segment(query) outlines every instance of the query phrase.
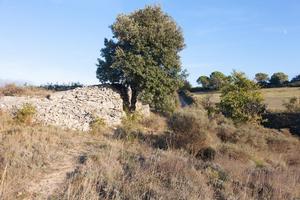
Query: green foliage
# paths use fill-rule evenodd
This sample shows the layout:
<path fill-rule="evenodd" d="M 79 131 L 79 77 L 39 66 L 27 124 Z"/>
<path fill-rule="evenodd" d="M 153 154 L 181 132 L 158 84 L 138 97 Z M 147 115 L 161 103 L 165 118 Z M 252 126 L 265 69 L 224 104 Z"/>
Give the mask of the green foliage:
<path fill-rule="evenodd" d="M 269 81 L 269 77 L 268 74 L 264 73 L 257 73 L 256 75 L 255 73 L 255 78 L 256 82 L 260 85 L 263 86 L 267 85 L 268 81 Z"/>
<path fill-rule="evenodd" d="M 299 82 L 300 80 L 300 74 L 296 76 L 291 80 L 291 83 L 295 82 Z"/>
<path fill-rule="evenodd" d="M 25 104 L 19 109 L 17 111 L 14 118 L 16 121 L 16 122 L 20 123 L 31 124 L 33 120 L 33 118 L 36 113 L 36 108 L 32 105 L 28 103 L 26 104 Z"/>
<path fill-rule="evenodd" d="M 74 89 L 79 87 L 83 87 L 83 84 L 82 84 L 78 82 L 70 82 L 72 83 L 64 84 L 66 83 L 61 84 L 57 83 L 53 84 L 54 83 L 48 83 L 45 85 L 41 85 L 40 88 L 47 89 L 47 90 L 60 91 L 65 91 Z"/>
<path fill-rule="evenodd" d="M 290 99 L 289 102 L 285 103 L 284 102 L 284 106 L 286 107 L 287 112 L 297 113 L 300 112 L 300 99 L 296 97 L 294 97 Z"/>
<path fill-rule="evenodd" d="M 219 90 L 220 89 L 228 82 L 229 78 L 230 77 L 226 77 L 222 72 L 216 71 L 214 72 L 212 72 L 210 76 L 210 88 L 215 90 Z"/>
<path fill-rule="evenodd" d="M 205 89 L 217 90 L 221 89 L 224 85 L 230 81 L 230 77 L 225 76 L 222 72 L 217 71 L 210 73 L 210 77 L 205 76 L 201 76 L 197 79 L 197 83 L 202 85 L 202 88 Z"/>
<path fill-rule="evenodd" d="M 183 86 L 179 89 L 181 90 L 185 90 L 190 91 L 192 87 L 191 83 L 189 81 L 185 80 L 184 79 Z"/>
<path fill-rule="evenodd" d="M 263 98 L 259 90 L 259 86 L 252 81 L 247 78 L 244 73 L 236 72 L 234 71 L 232 75 L 232 81 L 226 85 L 222 90 L 221 99 L 219 106 L 222 113 L 227 117 L 232 118 L 236 122 L 256 121 L 256 120 L 260 119 L 260 115 L 265 109 L 265 105 L 261 102 L 263 102 Z"/>
<path fill-rule="evenodd" d="M 202 85 L 202 88 L 207 89 L 209 89 L 210 85 L 210 81 L 209 77 L 205 76 L 201 76 L 197 79 L 197 83 Z"/>
<path fill-rule="evenodd" d="M 271 85 L 276 86 L 282 86 L 286 83 L 288 82 L 288 75 L 284 74 L 286 73 L 280 72 L 276 72 L 278 73 L 274 73 L 271 77 L 270 82 Z"/>
<path fill-rule="evenodd" d="M 300 75 L 298 75 L 294 77 L 290 82 L 289 86 L 294 87 L 300 87 Z"/>
<path fill-rule="evenodd" d="M 97 78 L 103 83 L 115 83 L 124 85 L 126 87 L 130 86 L 132 90 L 131 110 L 134 110 L 137 98 L 139 97 L 158 111 L 164 111 L 170 109 L 169 103 L 174 103 L 174 95 L 176 90 L 182 85 L 181 66 L 179 53 L 184 47 L 184 41 L 181 29 L 170 16 L 166 14 L 157 6 L 147 6 L 146 8 L 138 10 L 128 15 L 123 14 L 118 16 L 115 22 L 111 27 L 113 35 L 113 39 L 105 39 L 104 43 L 105 47 L 101 51 L 101 56 L 98 60 Z"/>

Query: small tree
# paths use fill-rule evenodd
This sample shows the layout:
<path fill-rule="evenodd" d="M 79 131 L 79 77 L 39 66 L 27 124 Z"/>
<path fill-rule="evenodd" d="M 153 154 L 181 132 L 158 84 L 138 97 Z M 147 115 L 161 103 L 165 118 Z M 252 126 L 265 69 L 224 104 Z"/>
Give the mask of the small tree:
<path fill-rule="evenodd" d="M 291 83 L 298 82 L 300 82 L 300 74 L 298 75 L 293 78 L 292 77 Z"/>
<path fill-rule="evenodd" d="M 228 81 L 228 77 L 225 76 L 222 72 L 216 71 L 211 73 L 209 81 L 210 81 L 210 88 L 216 90 L 218 90 L 222 88 Z"/>
<path fill-rule="evenodd" d="M 135 105 L 138 97 L 150 105 L 158 111 L 165 111 L 171 108 L 170 104 L 174 104 L 175 99 L 174 95 L 177 89 L 182 85 L 181 66 L 179 53 L 184 47 L 184 41 L 181 29 L 171 17 L 162 11 L 159 6 L 147 6 L 146 8 L 138 10 L 128 15 L 119 15 L 114 23 L 111 27 L 113 35 L 113 39 L 109 40 L 105 39 L 104 43 L 105 47 L 101 50 L 101 56 L 98 60 L 97 78 L 103 83 L 121 84 L 125 87 L 131 87 L 132 93 L 130 110 L 135 110 Z"/>
<path fill-rule="evenodd" d="M 274 73 L 271 77 L 270 82 L 271 85 L 276 86 L 282 86 L 286 83 L 288 82 L 288 75 L 284 74 L 286 73 L 280 72 L 276 72 L 278 73 Z"/>
<path fill-rule="evenodd" d="M 210 81 L 209 77 L 205 76 L 201 76 L 197 79 L 197 83 L 202 85 L 202 88 L 207 89 L 209 89 L 210 85 Z"/>
<path fill-rule="evenodd" d="M 269 80 L 269 78 L 268 74 L 264 73 L 259 73 L 255 74 L 255 79 L 257 83 L 261 86 L 266 86 Z"/>
<path fill-rule="evenodd" d="M 292 86 L 297 87 L 298 86 L 299 88 L 300 84 L 300 75 L 298 75 L 293 78 L 291 79 L 293 80 L 291 80 L 289 85 Z"/>
<path fill-rule="evenodd" d="M 219 105 L 221 111 L 226 117 L 230 117 L 236 122 L 257 121 L 260 117 L 261 113 L 265 110 L 265 105 L 261 102 L 263 102 L 263 98 L 259 90 L 259 86 L 252 81 L 247 78 L 244 73 L 234 71 L 232 74 L 231 81 L 224 86 L 222 90 L 221 97 L 221 101 Z"/>

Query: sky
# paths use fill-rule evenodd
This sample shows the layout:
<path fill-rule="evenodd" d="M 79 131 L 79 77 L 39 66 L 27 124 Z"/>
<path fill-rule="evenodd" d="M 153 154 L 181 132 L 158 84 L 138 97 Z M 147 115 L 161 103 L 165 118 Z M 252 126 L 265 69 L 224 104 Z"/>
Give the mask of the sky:
<path fill-rule="evenodd" d="M 109 26 L 113 23 L 117 15 L 121 13 L 129 13 L 146 5 L 159 4 L 163 10 L 173 17 L 183 31 L 186 47 L 180 54 L 183 68 L 188 70 L 190 75 L 188 79 L 194 86 L 199 75 L 208 75 L 212 72 L 217 70 L 229 75 L 234 70 L 243 71 L 252 79 L 257 72 L 264 72 L 271 75 L 275 72 L 284 71 L 291 78 L 300 73 L 300 0 L 190 0 L 134 0 L 20 0 L 0 0 L 0 80 L 24 81 L 34 84 L 80 82 L 84 84 L 98 84 L 95 73 L 97 59 L 100 55 L 100 50 L 104 45 L 103 40 L 112 36 Z"/>

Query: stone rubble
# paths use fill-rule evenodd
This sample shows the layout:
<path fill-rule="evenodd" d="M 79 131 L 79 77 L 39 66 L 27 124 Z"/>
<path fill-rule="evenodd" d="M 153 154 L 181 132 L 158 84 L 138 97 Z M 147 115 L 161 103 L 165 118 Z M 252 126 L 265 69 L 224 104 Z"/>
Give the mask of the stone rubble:
<path fill-rule="evenodd" d="M 53 125 L 68 129 L 86 131 L 90 129 L 90 123 L 97 118 L 101 118 L 110 126 L 115 126 L 120 124 L 123 117 L 125 117 L 125 113 L 123 109 L 123 101 L 118 91 L 110 86 L 106 85 L 102 85 L 98 86 L 89 86 L 61 92 L 57 92 L 52 94 L 46 98 L 30 97 L 10 97 L 6 96 L 0 98 L 0 109 L 6 110 L 14 112 L 25 104 L 28 103 L 36 107 L 37 113 L 35 117 L 36 120 L 46 125 Z M 143 115 L 149 115 L 150 111 L 149 106 L 139 103 L 138 106 Z"/>

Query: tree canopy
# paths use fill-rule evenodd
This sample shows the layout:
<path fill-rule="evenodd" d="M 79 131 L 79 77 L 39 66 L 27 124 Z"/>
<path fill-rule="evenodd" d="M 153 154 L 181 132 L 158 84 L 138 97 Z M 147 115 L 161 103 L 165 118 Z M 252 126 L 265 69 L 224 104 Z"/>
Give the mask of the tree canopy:
<path fill-rule="evenodd" d="M 197 83 L 202 85 L 202 88 L 207 89 L 209 89 L 210 85 L 210 78 L 206 76 L 201 76 L 197 79 Z"/>
<path fill-rule="evenodd" d="M 221 101 L 219 106 L 222 113 L 226 116 L 232 118 L 235 122 L 239 122 L 254 121 L 260 118 L 260 114 L 265 110 L 265 105 L 261 102 L 263 102 L 263 98 L 259 90 L 259 86 L 255 83 L 247 78 L 244 73 L 234 71 L 231 77 L 231 81 L 226 84 L 222 89 L 221 96 Z"/>
<path fill-rule="evenodd" d="M 217 90 L 221 89 L 230 79 L 231 78 L 225 75 L 221 72 L 217 71 L 215 71 L 211 73 L 209 77 L 205 76 L 201 76 L 197 79 L 197 83 L 202 85 L 202 88 L 206 89 Z"/>
<path fill-rule="evenodd" d="M 291 83 L 298 82 L 300 81 L 300 74 L 298 75 L 293 78 L 292 77 Z"/>
<path fill-rule="evenodd" d="M 135 110 L 135 104 L 138 97 L 149 104 L 158 111 L 165 111 L 174 101 L 174 94 L 182 82 L 181 74 L 181 65 L 179 53 L 185 46 L 183 35 L 181 29 L 169 15 L 163 12 L 159 6 L 148 6 L 143 9 L 141 9 L 127 15 L 123 14 L 119 15 L 111 27 L 113 35 L 112 39 L 105 39 L 104 43 L 105 47 L 101 51 L 101 58 L 98 59 L 97 78 L 103 83 L 121 84 L 126 87 L 130 87 L 132 91 L 131 109 Z"/>
<path fill-rule="evenodd" d="M 271 85 L 278 86 L 282 86 L 283 84 L 288 82 L 288 75 L 284 74 L 286 73 L 280 72 L 276 72 L 278 73 L 274 73 L 271 77 L 270 82 Z"/>
<path fill-rule="evenodd" d="M 268 84 L 269 78 L 268 74 L 264 73 L 259 73 L 255 74 L 255 79 L 259 85 L 264 86 L 266 86 Z"/>

